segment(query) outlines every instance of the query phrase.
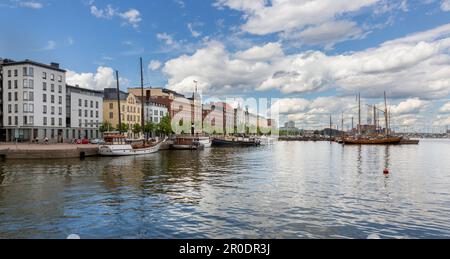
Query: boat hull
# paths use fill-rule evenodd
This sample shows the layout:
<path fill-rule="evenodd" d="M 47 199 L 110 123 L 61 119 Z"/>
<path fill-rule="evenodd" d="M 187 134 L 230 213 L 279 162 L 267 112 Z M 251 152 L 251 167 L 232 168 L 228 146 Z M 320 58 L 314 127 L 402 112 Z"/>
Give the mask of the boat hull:
<path fill-rule="evenodd" d="M 253 141 L 235 141 L 219 139 L 213 139 L 212 144 L 213 146 L 226 147 L 250 147 L 259 146 L 260 144 L 259 142 Z"/>
<path fill-rule="evenodd" d="M 396 145 L 401 143 L 402 139 L 401 137 L 390 137 L 390 138 L 370 139 L 343 139 L 342 142 L 343 144 L 350 145 Z"/>
<path fill-rule="evenodd" d="M 151 147 L 145 148 L 133 149 L 131 145 L 104 145 L 99 147 L 99 154 L 102 156 L 138 156 L 152 154 L 158 152 L 162 143 L 163 142 L 161 142 L 156 145 Z"/>

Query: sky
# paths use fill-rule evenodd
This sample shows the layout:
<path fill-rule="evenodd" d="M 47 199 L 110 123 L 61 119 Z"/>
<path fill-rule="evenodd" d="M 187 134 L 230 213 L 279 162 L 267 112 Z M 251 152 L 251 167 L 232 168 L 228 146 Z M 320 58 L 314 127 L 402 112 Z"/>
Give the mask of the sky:
<path fill-rule="evenodd" d="M 175 0 L 0 0 L 0 21 L 3 26 L 0 38 L 0 57 L 16 60 L 31 59 L 42 63 L 58 62 L 67 72 L 67 82 L 94 89 L 115 87 L 114 70 L 119 70 L 122 89 L 140 86 L 139 57 L 144 59 L 144 81 L 146 86 L 164 87 L 189 95 L 194 91 L 196 81 L 204 96 L 220 98 L 232 97 L 253 98 L 270 98 L 281 114 L 280 122 L 292 120 L 301 128 L 316 129 L 328 124 L 330 113 L 336 126 L 341 124 L 341 116 L 344 112 L 344 127 L 348 129 L 352 117 L 357 116 L 356 94 L 360 92 L 363 100 L 363 121 L 367 120 L 366 104 L 383 106 L 383 93 L 387 92 L 393 125 L 398 130 L 436 132 L 446 130 L 450 123 L 450 0 Z"/>

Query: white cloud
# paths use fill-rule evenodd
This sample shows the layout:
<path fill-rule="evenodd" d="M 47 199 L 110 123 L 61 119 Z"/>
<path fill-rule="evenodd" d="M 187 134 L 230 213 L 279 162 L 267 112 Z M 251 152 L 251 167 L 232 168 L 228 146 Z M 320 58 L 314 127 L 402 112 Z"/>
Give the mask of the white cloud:
<path fill-rule="evenodd" d="M 172 36 L 166 33 L 159 33 L 156 35 L 158 40 L 160 40 L 164 41 L 166 45 L 174 45 L 175 43 L 175 41 L 174 41 Z"/>
<path fill-rule="evenodd" d="M 215 6 L 222 7 L 226 7 L 244 12 L 244 18 L 246 22 L 242 27 L 243 30 L 250 33 L 260 35 L 264 35 L 277 32 L 288 32 L 304 28 L 306 26 L 316 26 L 334 20 L 338 17 L 347 14 L 361 10 L 362 8 L 372 6 L 380 0 L 361 0 L 357 1 L 349 0 L 317 0 L 313 1 L 295 0 L 273 0 L 269 2 L 264 0 L 249 1 L 247 0 L 217 0 Z"/>
<path fill-rule="evenodd" d="M 124 12 L 120 12 L 117 8 L 112 7 L 111 5 L 107 5 L 104 9 L 101 9 L 94 5 L 90 5 L 90 10 L 91 14 L 98 18 L 107 19 L 113 19 L 114 17 L 118 17 L 122 19 L 124 25 L 130 25 L 134 28 L 138 30 L 140 22 L 142 21 L 141 14 L 137 9 L 128 9 L 130 10 Z"/>
<path fill-rule="evenodd" d="M 439 109 L 439 112 L 445 114 L 449 114 L 450 112 L 450 102 L 449 102 L 445 104 Z"/>
<path fill-rule="evenodd" d="M 66 80 L 69 85 L 79 85 L 80 87 L 97 90 L 102 90 L 105 88 L 116 88 L 116 82 L 114 70 L 112 68 L 100 66 L 97 69 L 96 73 L 77 73 L 73 71 L 67 71 Z M 119 78 L 124 87 L 129 81 L 123 78 Z"/>
<path fill-rule="evenodd" d="M 425 101 L 423 101 L 418 98 L 413 98 L 415 99 L 408 99 L 396 105 L 390 107 L 390 110 L 393 114 L 398 115 L 415 114 L 419 113 L 422 109 L 426 107 L 428 103 Z"/>
<path fill-rule="evenodd" d="M 349 40 L 360 39 L 364 37 L 365 33 L 355 22 L 351 21 L 341 20 L 343 21 L 333 21 L 324 23 L 317 26 L 309 27 L 302 31 L 295 33 L 283 33 L 282 36 L 285 39 L 298 41 L 303 44 L 308 45 L 319 45 L 323 46 L 327 49 L 331 49 L 336 43 L 345 41 Z"/>
<path fill-rule="evenodd" d="M 29 1 L 27 2 L 19 2 L 18 5 L 20 7 L 35 9 L 40 9 L 44 7 L 44 5 L 43 4 L 38 2 Z"/>
<path fill-rule="evenodd" d="M 421 97 L 423 99 L 438 99 L 450 94 L 450 57 L 449 53 L 450 45 L 450 24 L 438 28 L 384 43 L 374 48 L 337 55 L 328 55 L 320 51 L 308 51 L 301 53 L 288 55 L 284 54 L 279 43 L 269 43 L 263 46 L 252 47 L 246 50 L 233 53 L 228 52 L 223 44 L 214 41 L 209 43 L 191 55 L 184 55 L 168 61 L 165 65 L 163 70 L 169 80 L 168 86 L 183 91 L 183 82 L 189 82 L 191 77 L 195 77 L 205 84 L 206 90 L 215 93 L 261 90 L 259 91 L 276 90 L 285 93 L 301 93 L 316 92 L 332 88 L 344 94 L 352 94 L 359 92 L 368 97 L 380 98 L 385 90 L 393 98 Z M 173 43 L 173 39 L 169 37 L 159 37 L 169 43 Z"/>
<path fill-rule="evenodd" d="M 153 60 L 149 63 L 148 68 L 153 71 L 157 70 L 161 67 L 162 63 L 160 61 L 156 60 Z"/>
<path fill-rule="evenodd" d="M 55 49 L 57 44 L 56 43 L 55 41 L 51 40 L 47 42 L 47 45 L 41 50 L 48 51 L 53 50 Z"/>
<path fill-rule="evenodd" d="M 197 24 L 192 23 L 188 23 L 187 26 L 193 37 L 196 38 L 200 37 L 203 34 L 199 32 L 194 29 L 194 26 Z"/>
<path fill-rule="evenodd" d="M 441 9 L 444 11 L 450 11 L 450 0 L 443 0 L 441 4 Z"/>

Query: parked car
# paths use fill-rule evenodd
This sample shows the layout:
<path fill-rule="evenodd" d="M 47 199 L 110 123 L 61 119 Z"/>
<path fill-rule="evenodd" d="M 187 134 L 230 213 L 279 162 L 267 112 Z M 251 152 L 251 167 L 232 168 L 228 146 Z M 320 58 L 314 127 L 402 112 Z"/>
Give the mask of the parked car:
<path fill-rule="evenodd" d="M 92 144 L 104 144 L 105 143 L 104 140 L 98 139 L 91 139 L 90 142 Z"/>

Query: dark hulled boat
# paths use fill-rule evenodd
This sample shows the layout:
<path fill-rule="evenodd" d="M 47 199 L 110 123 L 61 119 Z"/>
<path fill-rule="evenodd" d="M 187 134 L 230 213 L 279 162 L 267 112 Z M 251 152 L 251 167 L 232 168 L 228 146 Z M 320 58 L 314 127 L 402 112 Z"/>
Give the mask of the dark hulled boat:
<path fill-rule="evenodd" d="M 260 146 L 261 142 L 257 139 L 224 139 L 214 138 L 212 142 L 213 147 L 214 146 L 225 147 L 245 147 Z"/>
<path fill-rule="evenodd" d="M 342 141 L 343 144 L 350 145 L 396 145 L 401 143 L 402 139 L 402 137 L 382 137 L 380 138 L 344 138 Z"/>

